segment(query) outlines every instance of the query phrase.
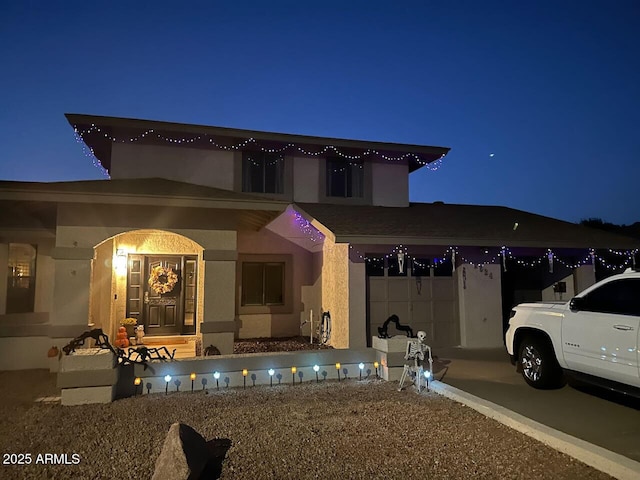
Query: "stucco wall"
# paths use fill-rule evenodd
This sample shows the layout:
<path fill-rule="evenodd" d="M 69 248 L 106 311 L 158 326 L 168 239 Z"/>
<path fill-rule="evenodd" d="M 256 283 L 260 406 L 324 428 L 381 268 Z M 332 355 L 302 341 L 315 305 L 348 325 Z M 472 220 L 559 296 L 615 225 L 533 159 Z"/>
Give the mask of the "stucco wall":
<path fill-rule="evenodd" d="M 112 179 L 131 178 L 142 178 L 157 177 L 230 190 L 234 190 L 234 152 L 190 148 L 183 146 L 142 145 L 133 143 L 112 143 L 111 174 Z"/>
<path fill-rule="evenodd" d="M 405 207 L 409 205 L 409 173 L 407 164 L 395 164 L 372 162 L 372 204 L 378 206 Z"/>
<path fill-rule="evenodd" d="M 313 328 L 314 336 L 318 325 L 321 320 L 322 312 L 322 272 L 323 256 L 322 252 L 313 252 L 311 262 L 311 283 L 308 285 L 303 285 L 301 291 L 302 310 L 300 320 L 301 324 L 306 321 L 301 330 L 302 336 L 309 337 Z M 311 318 L 313 323 L 311 325 Z"/>
<path fill-rule="evenodd" d="M 7 274 L 3 273 L 0 276 L 0 315 L 6 314 L 7 281 L 8 282 Z M 8 272 L 8 265 L 9 243 L 0 243 L 0 272 Z"/>
<path fill-rule="evenodd" d="M 349 270 L 349 348 L 359 348 L 367 346 L 366 321 L 366 271 L 364 262 L 355 263 L 349 260 L 348 264 Z"/>
<path fill-rule="evenodd" d="M 593 265 L 584 265 L 574 270 L 574 290 L 577 295 L 592 285 L 596 282 L 595 271 Z"/>
<path fill-rule="evenodd" d="M 320 176 L 320 161 L 316 158 L 294 158 L 294 202 L 300 202 L 315 203 L 319 202 Z"/>
<path fill-rule="evenodd" d="M 501 265 L 487 265 L 481 268 L 467 264 L 463 264 L 456 269 L 458 288 L 461 346 L 471 348 L 500 347 L 504 345 L 503 338 L 503 328 L 501 290 Z"/>
<path fill-rule="evenodd" d="M 558 281 L 560 282 L 565 282 L 566 286 L 566 293 L 555 293 L 552 285 L 542 290 L 542 301 L 567 301 L 571 299 L 575 295 L 574 288 L 574 279 L 572 274 Z"/>
<path fill-rule="evenodd" d="M 106 240 L 117 235 L 130 232 L 131 228 L 124 227 L 78 226 L 65 226 L 57 227 L 56 245 L 59 246 L 92 248 Z M 175 233 L 192 240 L 205 249 L 224 250 L 230 250 L 234 251 L 236 247 L 236 232 L 232 230 L 207 230 L 185 229 L 163 229 L 162 232 Z"/>
<path fill-rule="evenodd" d="M 335 244 L 329 239 L 325 239 L 323 247 L 322 282 L 322 307 L 324 311 L 329 311 L 331 315 L 332 327 L 330 344 L 336 348 L 349 348 L 350 337 L 349 332 L 350 309 L 349 300 L 349 251 L 348 244 Z"/>
<path fill-rule="evenodd" d="M 112 305 L 112 292 L 115 284 L 113 272 L 113 240 L 109 239 L 100 245 L 96 247 L 92 271 L 92 281 L 90 291 L 90 313 L 89 322 L 94 324 L 96 328 L 102 328 L 111 338 L 115 338 L 115 328 L 113 328 Z"/>
<path fill-rule="evenodd" d="M 53 278 L 54 270 L 54 261 L 51 257 L 51 250 L 54 245 L 54 240 L 48 240 L 44 241 L 38 241 L 37 246 L 36 273 L 36 291 L 34 309 L 37 312 L 48 312 L 52 309 L 53 295 L 53 290 L 50 285 L 50 279 Z"/>
<path fill-rule="evenodd" d="M 312 272 L 312 253 L 268 230 L 264 229 L 257 232 L 242 231 L 238 233 L 238 267 L 240 271 L 242 259 L 251 258 L 258 261 L 285 261 L 286 258 L 277 256 L 290 256 L 291 279 L 285 275 L 285 298 L 286 312 L 282 312 L 280 306 L 271 313 L 268 307 L 263 307 L 264 311 L 253 313 L 243 313 L 240 305 L 241 283 L 241 273 L 237 274 L 236 301 L 236 309 L 238 313 L 239 325 L 238 338 L 291 336 L 300 334 L 300 322 L 305 310 L 302 298 L 302 291 L 314 283 Z M 264 255 L 265 257 L 253 257 L 253 255 Z M 286 295 L 292 296 L 289 300 Z"/>

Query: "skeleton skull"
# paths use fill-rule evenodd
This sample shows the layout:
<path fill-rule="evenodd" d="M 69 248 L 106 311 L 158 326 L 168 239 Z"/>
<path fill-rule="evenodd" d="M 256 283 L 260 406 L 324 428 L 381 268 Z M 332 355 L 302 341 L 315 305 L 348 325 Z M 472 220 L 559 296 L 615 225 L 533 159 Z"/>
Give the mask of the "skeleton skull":
<path fill-rule="evenodd" d="M 417 333 L 417 337 L 421 344 L 422 343 L 425 341 L 427 334 L 426 336 L 426 332 L 422 331 L 418 331 Z"/>

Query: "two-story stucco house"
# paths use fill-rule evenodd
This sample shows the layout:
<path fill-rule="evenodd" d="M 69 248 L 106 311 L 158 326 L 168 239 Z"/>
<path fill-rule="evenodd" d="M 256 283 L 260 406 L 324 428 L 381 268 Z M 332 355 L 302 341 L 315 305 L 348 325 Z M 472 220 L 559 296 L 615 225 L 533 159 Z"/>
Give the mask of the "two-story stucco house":
<path fill-rule="evenodd" d="M 508 208 L 409 202 L 409 174 L 444 158 L 449 148 L 314 137 L 152 121 L 70 114 L 66 117 L 78 136 L 111 179 L 52 183 L 0 182 L 0 266 L 9 274 L 0 277 L 0 369 L 47 367 L 46 353 L 51 345 L 61 346 L 93 325 L 114 336 L 122 318 L 135 317 L 148 336 L 199 336 L 204 346 L 214 345 L 224 354 L 232 353 L 234 338 L 298 336 L 302 323 L 330 310 L 332 322 L 330 344 L 337 348 L 366 347 L 386 318 L 393 313 L 415 330 L 426 330 L 432 346 L 501 346 L 504 321 L 512 304 L 531 299 L 569 299 L 573 293 L 593 283 L 599 249 L 619 249 L 622 263 L 639 242 L 576 225 Z"/>

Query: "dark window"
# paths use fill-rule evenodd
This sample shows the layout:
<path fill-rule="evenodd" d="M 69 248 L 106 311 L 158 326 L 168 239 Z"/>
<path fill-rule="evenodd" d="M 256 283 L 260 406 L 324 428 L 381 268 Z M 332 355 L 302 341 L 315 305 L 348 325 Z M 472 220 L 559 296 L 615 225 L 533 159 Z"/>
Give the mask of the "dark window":
<path fill-rule="evenodd" d="M 243 183 L 242 188 L 243 192 L 270 193 L 280 194 L 284 193 L 284 159 L 281 154 L 274 154 L 262 152 L 243 152 Z"/>
<path fill-rule="evenodd" d="M 35 284 L 36 248 L 34 245 L 18 243 L 9 243 L 9 250 L 7 292 L 6 309 L 6 313 L 25 313 L 34 311 L 35 293 Z"/>
<path fill-rule="evenodd" d="M 371 276 L 384 276 L 385 266 L 384 256 L 378 256 L 380 257 L 372 256 L 366 256 L 366 275 Z"/>
<path fill-rule="evenodd" d="M 242 306 L 257 306 L 280 305 L 284 305 L 284 263 L 268 263 L 244 262 L 242 265 Z"/>
<path fill-rule="evenodd" d="M 412 261 L 412 276 L 416 277 L 420 276 L 422 277 L 426 277 L 430 276 L 431 266 L 431 260 L 428 258 L 414 258 Z"/>
<path fill-rule="evenodd" d="M 603 285 L 585 296 L 585 303 L 584 310 L 593 312 L 640 316 L 640 279 L 635 278 L 633 279 L 623 279 L 610 282 Z"/>
<path fill-rule="evenodd" d="M 327 158 L 326 163 L 327 169 L 326 173 L 327 185 L 327 196 L 348 198 L 355 197 L 363 197 L 364 183 L 364 164 L 362 161 L 341 159 L 342 158 Z"/>
<path fill-rule="evenodd" d="M 444 258 L 434 258 L 434 276 L 438 277 L 439 276 L 452 276 L 453 274 L 452 262 L 450 257 L 446 257 Z"/>

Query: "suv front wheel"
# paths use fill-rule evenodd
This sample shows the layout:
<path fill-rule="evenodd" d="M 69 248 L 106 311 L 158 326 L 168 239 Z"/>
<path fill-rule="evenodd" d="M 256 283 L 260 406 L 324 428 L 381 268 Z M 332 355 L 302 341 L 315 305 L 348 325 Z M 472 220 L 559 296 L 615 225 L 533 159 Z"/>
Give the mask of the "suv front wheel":
<path fill-rule="evenodd" d="M 564 383 L 563 372 L 557 361 L 552 348 L 548 342 L 532 336 L 524 337 L 520 345 L 518 357 L 522 374 L 526 382 L 534 388 L 543 389 L 560 388 Z"/>

